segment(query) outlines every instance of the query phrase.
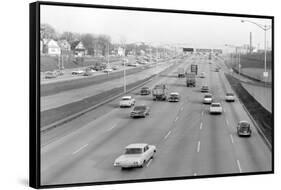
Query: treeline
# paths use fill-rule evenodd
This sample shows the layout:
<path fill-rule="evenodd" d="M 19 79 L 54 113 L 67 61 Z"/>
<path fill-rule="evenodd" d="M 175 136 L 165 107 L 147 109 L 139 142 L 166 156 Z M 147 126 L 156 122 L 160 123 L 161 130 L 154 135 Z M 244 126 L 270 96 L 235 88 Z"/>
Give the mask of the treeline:
<path fill-rule="evenodd" d="M 97 35 L 90 33 L 85 33 L 81 34 L 67 31 L 62 33 L 58 33 L 55 28 L 48 24 L 41 24 L 40 29 L 41 36 L 41 40 L 46 39 L 52 39 L 58 41 L 62 40 L 66 40 L 70 45 L 74 44 L 78 45 L 74 42 L 81 41 L 87 50 L 87 54 L 90 55 L 100 54 L 104 56 L 110 54 L 118 49 L 119 46 L 125 48 L 125 55 L 132 54 L 138 55 L 147 54 L 156 54 L 160 55 L 171 51 L 166 48 L 156 47 L 151 46 L 143 42 L 133 43 L 126 43 L 126 40 L 124 39 L 118 44 L 113 44 L 110 36 L 102 34 Z"/>

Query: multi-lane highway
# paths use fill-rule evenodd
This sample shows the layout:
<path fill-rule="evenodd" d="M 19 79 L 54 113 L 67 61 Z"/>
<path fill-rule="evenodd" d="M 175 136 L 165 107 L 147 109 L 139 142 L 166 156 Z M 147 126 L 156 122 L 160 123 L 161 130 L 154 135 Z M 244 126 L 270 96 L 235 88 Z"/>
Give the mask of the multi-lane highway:
<path fill-rule="evenodd" d="M 228 103 L 224 101 L 226 92 L 232 91 L 230 85 L 224 75 L 227 70 L 221 59 L 213 59 L 213 63 L 209 64 L 208 56 L 192 56 L 187 58 L 175 68 L 155 78 L 146 85 L 151 88 L 160 83 L 168 84 L 169 92 L 179 92 L 181 96 L 180 102 L 172 103 L 165 101 L 153 101 L 151 95 L 145 96 L 138 95 L 139 89 L 129 94 L 136 99 L 136 105 L 144 104 L 150 106 L 152 112 L 147 118 L 134 119 L 130 118 L 131 108 L 119 108 L 118 104 L 119 100 L 115 100 L 97 109 L 71 121 L 56 129 L 57 133 L 53 131 L 42 134 L 43 141 L 41 149 L 41 185 L 49 185 L 107 181 L 114 181 L 136 179 L 144 179 L 201 175 L 225 174 L 249 172 L 272 171 L 271 152 L 254 127 L 251 138 L 242 138 L 237 136 L 236 129 L 237 123 L 241 120 L 247 120 L 254 126 L 240 102 Z M 113 166 L 114 160 L 123 153 L 126 146 L 132 143 L 143 143 L 156 145 L 157 151 L 155 157 L 146 164 L 144 168 L 138 168 L 126 170 L 122 170 Z M 196 78 L 197 86 L 194 88 L 185 86 L 185 78 L 177 78 L 177 67 L 189 68 L 193 63 L 198 65 L 199 72 L 206 72 L 206 78 Z M 221 103 L 224 111 L 221 115 L 209 115 L 209 106 L 202 103 L 203 95 L 200 91 L 200 87 L 204 84 L 208 85 L 215 101 Z M 215 65 L 220 65 L 222 68 L 220 72 L 214 72 Z"/>

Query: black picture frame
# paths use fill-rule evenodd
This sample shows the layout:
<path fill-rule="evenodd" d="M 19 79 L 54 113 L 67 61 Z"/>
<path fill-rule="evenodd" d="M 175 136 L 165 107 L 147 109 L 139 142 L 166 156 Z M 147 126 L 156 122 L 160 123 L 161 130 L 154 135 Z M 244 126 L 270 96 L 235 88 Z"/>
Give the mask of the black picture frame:
<path fill-rule="evenodd" d="M 37 1 L 39 2 L 30 3 L 29 8 L 29 35 L 30 41 L 29 54 L 30 62 L 29 69 L 30 73 L 29 84 L 30 88 L 29 91 L 30 95 L 29 100 L 30 104 L 29 109 L 29 120 L 30 124 L 29 131 L 29 186 L 35 188 L 46 188 L 65 187 L 86 186 L 93 185 L 116 184 L 124 183 L 147 182 L 157 181 L 176 180 L 200 178 L 228 177 L 249 175 L 272 174 L 274 173 L 274 16 L 241 14 L 229 13 L 207 12 L 182 10 L 160 9 L 152 8 L 130 7 L 121 6 L 99 5 L 72 3 L 53 2 L 43 1 Z M 71 7 L 82 7 L 103 9 L 122 10 L 140 11 L 147 12 L 174 13 L 201 15 L 214 16 L 237 17 L 271 19 L 272 29 L 271 28 L 272 44 L 272 110 L 272 142 L 271 146 L 272 158 L 272 171 L 251 172 L 227 174 L 221 174 L 198 176 L 191 176 L 150 179 L 132 180 L 116 181 L 96 182 L 84 183 L 77 183 L 58 185 L 40 185 L 40 162 L 41 158 L 40 153 L 40 84 L 40 5 L 64 6 Z"/>

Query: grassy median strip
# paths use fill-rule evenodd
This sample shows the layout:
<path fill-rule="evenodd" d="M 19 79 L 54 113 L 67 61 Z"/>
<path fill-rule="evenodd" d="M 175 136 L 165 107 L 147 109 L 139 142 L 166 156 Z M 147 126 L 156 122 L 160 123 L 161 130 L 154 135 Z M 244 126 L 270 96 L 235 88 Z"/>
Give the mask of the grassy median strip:
<path fill-rule="evenodd" d="M 73 102 L 69 104 L 56 108 L 48 110 L 41 112 L 41 127 L 43 127 L 51 124 L 59 120 L 70 116 L 74 114 L 82 111 L 88 108 L 98 104 L 107 100 L 119 94 L 122 94 L 123 91 L 123 87 L 117 87 L 119 88 L 114 88 L 110 90 L 101 93 L 82 100 L 81 101 Z M 145 79 L 132 83 L 128 85 L 127 86 L 128 91 L 133 88 L 147 81 L 153 77 L 154 76 L 152 76 Z"/>
<path fill-rule="evenodd" d="M 232 88 L 236 93 L 241 102 L 242 102 L 249 113 L 255 121 L 258 126 L 257 126 L 262 132 L 266 139 L 265 140 L 270 143 L 270 147 L 272 145 L 273 129 L 273 119 L 272 114 L 268 111 L 242 86 L 239 80 L 235 78 L 228 74 L 225 74 L 225 75 L 229 82 Z"/>

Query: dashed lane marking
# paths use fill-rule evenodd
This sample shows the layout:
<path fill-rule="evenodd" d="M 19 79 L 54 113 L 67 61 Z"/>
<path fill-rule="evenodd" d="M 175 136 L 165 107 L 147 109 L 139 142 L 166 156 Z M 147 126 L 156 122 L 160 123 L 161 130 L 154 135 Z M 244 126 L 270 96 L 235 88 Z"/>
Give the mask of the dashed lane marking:
<path fill-rule="evenodd" d="M 171 132 L 172 131 L 169 131 L 164 138 L 165 139 L 167 139 Z"/>
<path fill-rule="evenodd" d="M 84 145 L 72 153 L 73 154 L 75 154 L 79 152 L 83 149 L 89 145 L 87 144 Z"/>
<path fill-rule="evenodd" d="M 229 125 L 229 123 L 227 119 L 226 120 L 226 124 Z"/>
<path fill-rule="evenodd" d="M 242 173 L 242 169 L 240 163 L 239 159 L 238 161 L 237 159 L 237 163 L 239 170 L 239 172 Z"/>
<path fill-rule="evenodd" d="M 176 122 L 179 118 L 178 116 L 177 116 L 174 121 Z"/>
<path fill-rule="evenodd" d="M 200 130 L 202 130 L 203 123 L 201 121 L 200 126 Z"/>
<path fill-rule="evenodd" d="M 231 142 L 234 143 L 234 140 L 232 135 L 230 133 Z"/>
<path fill-rule="evenodd" d="M 200 152 L 200 141 L 198 141 L 197 148 L 197 152 Z"/>
<path fill-rule="evenodd" d="M 117 126 L 115 125 L 114 125 L 105 131 L 107 131 L 107 132 L 111 130 Z"/>

